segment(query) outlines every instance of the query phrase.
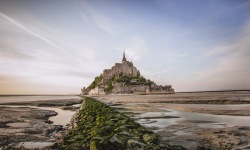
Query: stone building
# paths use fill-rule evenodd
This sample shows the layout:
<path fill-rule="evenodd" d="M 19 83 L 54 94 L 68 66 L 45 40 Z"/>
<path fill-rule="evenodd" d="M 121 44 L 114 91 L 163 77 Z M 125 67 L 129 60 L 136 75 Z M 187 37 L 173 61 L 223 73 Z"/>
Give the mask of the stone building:
<path fill-rule="evenodd" d="M 95 88 L 90 90 L 88 93 L 88 95 L 105 95 L 106 94 L 104 90 L 104 87 L 102 86 L 96 86 Z"/>
<path fill-rule="evenodd" d="M 127 85 L 124 83 L 115 83 L 114 82 L 113 87 L 112 93 L 117 94 L 125 94 L 125 93 L 127 94 L 141 92 L 139 93 L 144 93 L 148 90 L 150 89 L 149 85 Z"/>
<path fill-rule="evenodd" d="M 81 89 L 81 94 L 79 95 L 87 95 L 88 93 L 87 89 L 84 87 Z"/>
<path fill-rule="evenodd" d="M 164 93 L 170 93 L 168 94 L 172 93 L 176 93 L 175 92 L 171 85 L 166 85 L 164 86 L 160 85 L 156 85 L 154 82 L 151 86 L 151 89 L 146 92 L 149 93 L 159 93 L 157 94 Z"/>
<path fill-rule="evenodd" d="M 103 83 L 106 84 L 107 84 L 108 81 L 112 78 L 119 75 L 128 76 L 135 76 L 140 75 L 140 74 L 139 70 L 135 67 L 133 65 L 132 60 L 131 62 L 127 61 L 125 54 L 125 50 L 123 53 L 122 63 L 115 63 L 115 65 L 110 69 L 105 69 L 103 72 Z"/>

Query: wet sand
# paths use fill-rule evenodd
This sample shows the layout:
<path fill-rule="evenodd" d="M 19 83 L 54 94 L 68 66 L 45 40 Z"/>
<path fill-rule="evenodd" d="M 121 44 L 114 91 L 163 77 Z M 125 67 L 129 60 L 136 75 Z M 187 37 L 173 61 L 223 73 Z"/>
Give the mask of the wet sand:
<path fill-rule="evenodd" d="M 172 95 L 107 95 L 95 97 L 98 99 L 116 108 L 120 111 L 135 119 L 138 122 L 159 135 L 166 141 L 175 145 L 181 145 L 191 150 L 200 149 L 250 149 L 250 94 L 176 94 Z"/>
<path fill-rule="evenodd" d="M 191 150 L 200 149 L 250 149 L 250 124 L 246 120 L 243 127 L 238 120 L 234 123 L 227 120 L 224 120 L 228 123 L 222 123 L 220 119 L 216 118 L 215 120 L 207 118 L 203 119 L 199 119 L 185 118 L 185 112 L 190 113 L 200 113 L 205 116 L 210 114 L 213 117 L 219 115 L 224 115 L 238 117 L 248 117 L 250 114 L 250 94 L 178 94 L 174 95 L 107 95 L 95 97 L 103 102 L 108 104 L 113 107 L 139 122 L 148 129 L 158 134 L 166 141 L 173 145 L 181 145 Z M 1 103 L 0 110 L 0 149 L 12 149 L 24 147 L 29 149 L 36 148 L 43 148 L 52 145 L 60 140 L 65 131 L 65 127 L 59 125 L 51 124 L 50 118 L 57 114 L 53 109 L 46 110 L 28 107 L 29 106 L 43 106 L 52 108 L 69 109 L 78 109 L 72 106 L 82 102 L 82 100 L 76 99 L 64 99 L 48 100 L 48 99 L 17 103 L 13 101 L 6 103 Z M 24 107 L 8 107 L 5 105 L 21 105 Z M 242 102 L 244 104 L 238 104 Z"/>
<path fill-rule="evenodd" d="M 24 102 L 13 102 L 8 103 L 1 101 L 0 110 L 0 149 L 20 149 L 24 148 L 31 149 L 42 149 L 51 146 L 60 141 L 67 128 L 66 123 L 70 121 L 71 117 L 79 107 L 80 106 L 74 106 L 74 104 L 81 104 L 83 100 L 80 98 L 69 98 L 71 99 L 41 100 L 32 101 Z M 62 113 L 63 109 L 67 109 L 68 113 L 66 112 Z M 36 107 L 38 106 L 47 106 L 45 107 Z M 58 122 L 53 124 L 53 121 Z M 58 116 L 58 112 L 60 113 Z"/>

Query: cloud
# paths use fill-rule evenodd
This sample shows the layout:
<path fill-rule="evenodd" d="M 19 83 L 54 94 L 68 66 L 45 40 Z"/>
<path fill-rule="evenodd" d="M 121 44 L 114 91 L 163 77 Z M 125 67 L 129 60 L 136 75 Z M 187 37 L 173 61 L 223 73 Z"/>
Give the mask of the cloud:
<path fill-rule="evenodd" d="M 81 16 L 86 23 L 90 25 L 90 20 L 85 14 L 85 13 L 90 15 L 91 16 L 91 20 L 93 20 L 93 21 L 97 27 L 98 27 L 107 33 L 114 36 L 115 32 L 114 22 L 111 22 L 111 20 L 109 18 L 99 11 L 95 9 L 86 3 L 85 3 L 81 6 L 83 7 L 82 9 L 78 9 L 78 12 L 79 10 Z"/>
<path fill-rule="evenodd" d="M 133 61 L 138 61 L 143 57 L 143 53 L 144 53 L 149 50 L 149 47 L 146 41 L 143 39 L 137 36 L 133 36 L 127 43 L 125 47 L 124 48 L 126 52 L 126 55 Z M 122 50 L 121 48 L 120 50 Z"/>
<path fill-rule="evenodd" d="M 212 90 L 225 89 L 250 89 L 250 59 L 250 49 L 249 51 L 250 43 L 250 21 L 248 23 L 242 30 L 240 34 L 231 41 L 223 44 L 204 54 L 204 58 L 208 59 L 211 58 L 211 61 L 215 61 L 214 65 L 208 68 L 203 69 L 197 73 L 195 73 L 191 76 L 188 76 L 187 78 L 175 80 L 174 82 L 179 90 L 189 91 L 196 90 L 209 90 L 214 89 Z"/>
<path fill-rule="evenodd" d="M 112 35 L 116 34 L 115 33 L 114 27 L 112 23 L 108 20 L 108 18 L 101 14 L 94 11 L 91 11 L 91 13 L 96 24 L 96 25 L 106 32 Z"/>
<path fill-rule="evenodd" d="M 92 80 L 92 78 L 100 73 L 98 68 L 102 68 L 104 64 L 102 60 L 96 59 L 97 45 L 95 40 L 86 35 L 82 35 L 81 33 L 75 33 L 71 34 L 66 32 L 55 29 L 47 24 L 44 24 L 33 18 L 25 18 L 29 20 L 29 24 L 23 25 L 17 22 L 11 18 L 1 13 L 0 18 L 1 22 L 0 26 L 0 30 L 2 37 L 0 37 L 0 74 L 10 78 L 4 78 L 5 82 L 1 84 L 1 93 L 17 94 L 21 93 L 30 94 L 34 93 L 38 94 L 53 93 L 69 93 L 67 92 L 75 93 L 84 85 L 88 85 Z M 67 51 L 67 55 L 61 50 L 51 45 L 46 39 L 50 39 L 55 43 L 57 43 Z M 48 90 L 48 87 L 53 88 L 53 90 Z M 20 20 L 24 20 L 21 16 Z"/>
<path fill-rule="evenodd" d="M 9 21 L 20 28 L 34 36 L 43 41 L 49 44 L 55 48 L 62 51 L 63 53 L 67 54 L 68 52 L 62 48 L 46 38 L 37 33 L 34 32 L 29 29 L 16 21 L 10 17 L 1 12 L 0 11 L 0 16 L 1 16 Z"/>
<path fill-rule="evenodd" d="M 160 72 L 147 73 L 150 75 L 154 75 L 161 74 L 171 71 L 171 69 L 167 69 L 169 70 L 158 71 Z"/>
<path fill-rule="evenodd" d="M 107 2 L 97 1 L 74 1 L 70 2 L 50 3 L 49 9 L 47 3 L 40 2 L 30 3 L 23 3 L 6 1 L 6 6 L 2 5 L 0 13 L 0 74 L 11 78 L 4 78 L 6 86 L 11 90 L 11 88 L 21 90 L 27 88 L 26 92 L 52 92 L 52 87 L 54 92 L 77 91 L 84 85 L 86 86 L 92 81 L 94 77 L 101 73 L 103 69 L 111 67 L 116 62 L 120 62 L 120 57 L 122 53 L 122 49 L 125 48 L 128 60 L 132 60 L 137 68 L 150 79 L 155 81 L 159 84 L 172 84 L 177 90 L 186 89 L 209 89 L 231 87 L 247 87 L 248 81 L 246 76 L 249 76 L 249 37 L 248 27 L 245 28 L 240 35 L 233 40 L 227 43 L 220 43 L 228 40 L 228 37 L 233 37 L 247 17 L 246 11 L 229 14 L 224 17 L 225 13 L 223 13 L 219 16 L 210 16 L 211 12 L 217 13 L 217 10 L 206 11 L 207 14 L 202 14 L 209 17 L 209 22 L 198 14 L 193 17 L 194 21 L 186 21 L 192 14 L 183 13 L 175 7 L 178 3 L 159 0 L 157 3 L 165 6 L 151 5 L 152 2 L 146 4 L 140 9 L 136 8 L 141 4 L 136 2 L 131 8 L 132 3 L 111 1 Z M 243 21 L 233 25 L 234 27 L 224 25 L 229 23 L 231 16 L 233 21 L 238 19 Z M 74 3 L 73 5 L 80 10 L 75 9 L 68 3 Z M 219 17 L 228 18 L 227 23 Z M 180 16 L 172 17 L 177 11 Z M 213 49 L 209 49 L 218 44 L 219 46 Z M 170 10 L 162 8 L 163 7 L 170 8 Z M 171 13 L 161 13 L 167 11 Z M 244 14 L 245 18 L 241 18 Z M 205 57 L 201 57 L 203 53 Z M 204 54 L 207 49 L 208 52 Z"/>
<path fill-rule="evenodd" d="M 0 53 L 0 57 L 2 60 L 11 59 L 23 59 L 21 60 L 33 59 L 32 55 L 31 55 L 28 53 L 20 51 L 17 51 L 13 53 L 11 49 L 13 48 L 9 47 L 8 47 L 4 45 L 0 45 L 0 49 L 1 49 Z"/>
<path fill-rule="evenodd" d="M 211 56 L 219 56 L 218 62 L 215 67 L 209 69 L 205 74 L 213 74 L 222 73 L 226 74 L 228 73 L 232 74 L 238 72 L 246 72 L 246 71 L 250 73 L 250 67 L 249 69 L 250 61 L 249 59 L 250 55 L 250 49 L 249 51 L 250 43 L 250 21 L 238 37 L 233 40 L 232 42 L 214 49 L 212 52 L 214 55 Z M 218 53 L 215 52 L 218 51 Z"/>
<path fill-rule="evenodd" d="M 164 55 L 166 56 L 164 57 L 169 59 L 165 60 L 166 61 L 169 63 L 174 63 L 174 62 L 182 60 L 183 58 L 188 56 L 189 54 L 185 52 L 178 52 L 171 50 L 167 50 L 169 51 L 166 51 Z"/>
<path fill-rule="evenodd" d="M 30 92 L 34 90 L 33 85 L 32 87 L 28 87 L 32 84 L 26 82 L 25 79 L 21 78 L 22 77 L 18 78 L 14 76 L 0 74 L 0 94 L 21 94 Z"/>

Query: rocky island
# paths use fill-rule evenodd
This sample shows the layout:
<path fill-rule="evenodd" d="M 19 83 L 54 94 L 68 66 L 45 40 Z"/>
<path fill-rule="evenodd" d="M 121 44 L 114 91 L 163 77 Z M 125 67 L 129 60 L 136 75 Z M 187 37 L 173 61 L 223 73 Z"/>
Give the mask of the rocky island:
<path fill-rule="evenodd" d="M 164 85 L 166 86 L 158 85 L 149 79 L 144 78 L 144 77 L 136 67 L 134 66 L 132 61 L 127 61 L 125 54 L 125 50 L 123 53 L 122 63 L 115 63 L 115 64 L 111 69 L 107 69 L 103 70 L 103 73 L 96 77 L 95 78 L 93 82 L 86 88 L 85 87 L 81 89 L 81 95 L 102 95 L 111 93 L 114 94 L 132 94 L 130 93 L 139 94 L 170 94 L 175 93 L 174 90 L 171 85 Z"/>

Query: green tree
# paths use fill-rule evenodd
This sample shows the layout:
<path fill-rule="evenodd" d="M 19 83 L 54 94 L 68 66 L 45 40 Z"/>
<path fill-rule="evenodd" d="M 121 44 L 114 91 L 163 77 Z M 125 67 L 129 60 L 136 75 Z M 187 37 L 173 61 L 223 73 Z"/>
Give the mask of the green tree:
<path fill-rule="evenodd" d="M 114 79 L 114 81 L 119 82 L 121 82 L 121 78 L 118 76 L 117 75 Z"/>
<path fill-rule="evenodd" d="M 101 73 L 99 76 L 95 77 L 94 81 L 87 87 L 88 90 L 92 89 L 99 85 L 103 78 L 103 76 Z"/>
<path fill-rule="evenodd" d="M 108 93 L 112 92 L 113 87 L 112 82 L 112 80 L 110 80 L 107 85 L 107 91 Z"/>

